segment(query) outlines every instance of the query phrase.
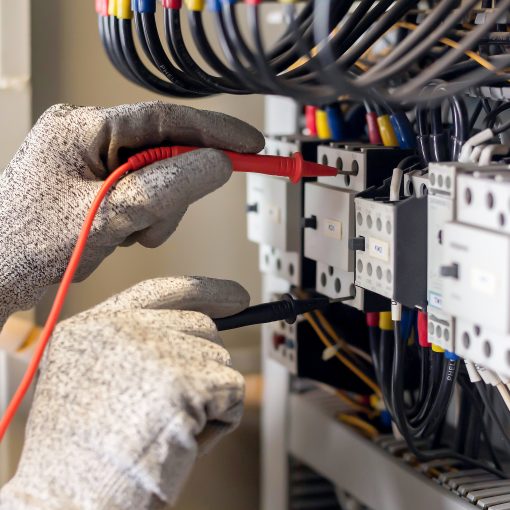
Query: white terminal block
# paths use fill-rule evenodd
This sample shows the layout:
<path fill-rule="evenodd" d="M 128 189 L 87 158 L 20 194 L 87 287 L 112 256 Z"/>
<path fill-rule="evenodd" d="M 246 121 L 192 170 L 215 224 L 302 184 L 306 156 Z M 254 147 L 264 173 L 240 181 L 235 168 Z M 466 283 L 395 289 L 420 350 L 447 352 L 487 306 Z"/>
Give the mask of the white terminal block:
<path fill-rule="evenodd" d="M 305 183 L 305 205 L 304 214 L 307 219 L 315 218 L 315 226 L 311 228 L 305 228 L 304 239 L 304 253 L 306 257 L 340 269 L 346 272 L 354 272 L 354 254 L 349 248 L 349 239 L 353 238 L 355 233 L 354 204 L 355 192 L 336 188 L 318 183 Z"/>
<path fill-rule="evenodd" d="M 261 154 L 269 155 L 291 157 L 294 153 L 299 152 L 298 144 L 293 141 L 286 139 L 286 137 L 282 137 L 278 139 L 270 137 L 267 137 L 265 141 L 265 147 Z"/>
<path fill-rule="evenodd" d="M 347 300 L 342 303 L 351 306 L 360 310 L 364 310 L 365 304 L 365 297 L 364 290 L 355 286 L 355 272 L 346 272 L 324 263 L 317 262 L 316 290 L 322 294 L 334 299 L 342 297 L 353 296 L 353 300 Z"/>
<path fill-rule="evenodd" d="M 355 191 L 362 191 L 374 183 L 370 182 L 368 169 L 369 165 L 373 165 L 378 155 L 381 157 L 379 163 L 385 164 L 386 160 L 396 158 L 397 154 L 392 154 L 386 147 L 364 144 L 348 144 L 343 147 L 327 146 L 319 146 L 317 159 L 319 163 L 333 167 L 344 173 L 334 177 L 322 177 L 318 178 L 318 182 L 338 187 L 341 187 Z M 375 174 L 379 170 L 379 182 L 387 175 L 380 173 L 381 168 L 371 167 L 371 172 Z M 386 163 L 385 167 L 388 170 L 393 165 Z"/>
<path fill-rule="evenodd" d="M 486 173 L 488 172 L 459 175 L 457 184 L 458 196 L 456 211 L 457 220 L 460 222 L 500 232 L 510 233 L 510 176 L 508 170 L 502 172 Z"/>
<path fill-rule="evenodd" d="M 465 359 L 482 365 L 502 375 L 510 376 L 510 335 L 506 334 L 502 334 L 493 330 L 489 325 L 480 325 L 472 321 L 461 318 L 456 318 L 455 353 Z"/>
<path fill-rule="evenodd" d="M 455 321 L 453 317 L 443 310 L 443 280 L 440 274 L 440 269 L 443 263 L 443 248 L 444 226 L 455 218 L 455 186 L 458 167 L 454 164 L 430 163 L 429 168 L 428 204 L 427 215 L 427 229 L 428 233 L 427 246 L 428 255 L 427 259 L 428 341 L 453 353 L 455 349 L 454 340 Z"/>
<path fill-rule="evenodd" d="M 291 183 L 286 179 L 254 174 L 249 174 L 247 178 L 247 205 L 248 239 L 256 243 L 269 245 L 283 252 L 299 252 L 300 248 L 301 228 L 301 188 Z"/>
<path fill-rule="evenodd" d="M 286 252 L 269 245 L 259 245 L 259 269 L 261 273 L 274 275 L 287 281 L 292 285 L 298 286 L 302 283 L 300 281 L 301 269 L 301 260 L 298 252 Z"/>
<path fill-rule="evenodd" d="M 305 206 L 304 217 L 315 222 L 313 227 L 304 228 L 304 255 L 317 262 L 316 285 L 317 290 L 326 295 L 335 298 L 356 295 L 356 289 L 354 285 L 354 263 L 355 255 L 353 251 L 349 249 L 349 241 L 355 234 L 354 219 L 355 215 L 354 200 L 356 192 L 319 183 L 306 183 L 304 196 Z M 355 305 L 354 301 L 345 303 Z"/>
<path fill-rule="evenodd" d="M 480 167 L 474 164 L 468 163 L 453 163 L 429 163 L 428 210 L 427 214 L 428 230 L 428 240 L 427 245 L 428 257 L 427 268 L 428 330 L 428 338 L 430 342 L 451 352 L 456 352 L 455 337 L 455 318 L 443 309 L 443 279 L 440 274 L 440 269 L 443 264 L 444 238 L 444 228 L 447 223 L 456 220 L 458 206 L 462 201 L 462 193 L 458 191 L 459 182 L 474 172 L 480 172 Z"/>
<path fill-rule="evenodd" d="M 356 236 L 365 238 L 365 251 L 357 250 L 356 263 L 356 285 L 391 299 L 394 298 L 394 276 L 393 272 L 394 266 L 394 209 L 391 204 L 356 198 Z"/>
<path fill-rule="evenodd" d="M 485 325 L 502 334 L 510 334 L 510 236 L 489 231 L 473 226 L 449 222 L 444 228 L 444 249 L 443 270 L 449 269 L 451 274 L 443 277 L 443 309 L 459 319 L 464 319 L 480 326 Z"/>

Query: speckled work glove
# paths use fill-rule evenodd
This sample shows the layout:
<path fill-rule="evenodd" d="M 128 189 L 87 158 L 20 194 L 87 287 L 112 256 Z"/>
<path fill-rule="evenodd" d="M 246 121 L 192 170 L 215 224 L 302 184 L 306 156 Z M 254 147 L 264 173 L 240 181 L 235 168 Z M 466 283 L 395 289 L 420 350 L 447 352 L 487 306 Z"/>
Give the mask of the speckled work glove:
<path fill-rule="evenodd" d="M 156 102 L 103 109 L 94 107 L 79 108 L 67 105 L 58 105 L 51 108 L 41 117 L 0 179 L 0 327 L 11 312 L 32 307 L 48 286 L 60 281 L 69 259 L 84 218 L 105 176 L 119 165 L 120 158 L 144 148 L 171 144 L 190 145 L 230 149 L 241 152 L 258 152 L 264 145 L 262 134 L 246 124 L 225 115 Z M 77 275 L 78 280 L 85 278 L 118 246 L 137 242 L 148 247 L 159 246 L 173 232 L 190 204 L 225 183 L 231 175 L 231 167 L 227 157 L 218 151 L 202 150 L 154 164 L 123 179 L 100 210 L 89 239 L 87 248 Z"/>
<path fill-rule="evenodd" d="M 163 278 L 144 282 L 92 309 L 63 322 L 57 327 L 44 361 L 27 427 L 25 446 L 17 475 L 0 491 L 0 510 L 138 510 L 162 508 L 165 502 L 174 502 L 190 470 L 198 452 L 237 425 L 241 415 L 244 386 L 242 376 L 230 367 L 229 354 L 221 345 L 214 323 L 208 316 L 221 317 L 242 311 L 249 303 L 248 293 L 236 282 L 188 277 L 184 278 Z"/>

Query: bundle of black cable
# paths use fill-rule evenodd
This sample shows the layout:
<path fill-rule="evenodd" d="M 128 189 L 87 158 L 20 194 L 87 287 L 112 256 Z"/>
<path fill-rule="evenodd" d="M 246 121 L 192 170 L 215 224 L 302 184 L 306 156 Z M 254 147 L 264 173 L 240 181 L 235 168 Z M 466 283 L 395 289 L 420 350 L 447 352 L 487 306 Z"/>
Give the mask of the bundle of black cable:
<path fill-rule="evenodd" d="M 379 379 L 387 406 L 398 429 L 419 461 L 428 461 L 440 458 L 453 458 L 468 466 L 476 466 L 504 477 L 501 467 L 492 447 L 483 422 L 483 410 L 471 384 L 467 380 L 464 369 L 459 360 L 448 359 L 444 354 L 425 348 L 421 354 L 421 370 L 418 394 L 414 403 L 409 403 L 409 388 L 406 388 L 405 371 L 409 347 L 406 340 L 402 338 L 400 321 L 395 321 L 393 333 L 386 331 L 386 337 L 381 339 L 382 354 L 379 359 Z M 447 413 L 456 383 L 461 386 L 463 392 L 459 417 L 452 432 L 451 427 L 445 427 Z M 393 353 L 387 353 L 389 340 L 393 337 Z M 479 443 L 484 438 L 486 450 L 482 451 Z M 486 452 L 490 456 L 490 461 L 482 460 Z M 420 439 L 420 447 L 416 441 Z"/>

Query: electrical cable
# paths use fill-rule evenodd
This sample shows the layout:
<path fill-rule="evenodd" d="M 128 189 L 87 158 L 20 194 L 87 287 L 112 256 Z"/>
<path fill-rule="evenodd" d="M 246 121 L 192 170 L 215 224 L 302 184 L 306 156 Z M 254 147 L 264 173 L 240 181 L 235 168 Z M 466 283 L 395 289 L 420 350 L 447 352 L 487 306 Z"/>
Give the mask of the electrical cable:
<path fill-rule="evenodd" d="M 316 309 L 315 314 L 320 324 L 326 332 L 333 340 L 337 344 L 342 346 L 342 348 L 348 351 L 362 359 L 367 363 L 371 365 L 372 363 L 372 359 L 369 354 L 355 346 L 350 344 L 341 338 L 340 337 L 330 323 L 326 318 L 320 309 Z"/>
<path fill-rule="evenodd" d="M 190 10 L 188 12 L 188 22 L 194 43 L 204 61 L 216 72 L 225 79 L 227 79 L 238 87 L 243 87 L 236 73 L 223 63 L 223 61 L 217 56 L 210 43 L 203 24 L 202 11 Z M 252 90 L 250 87 L 245 90 Z"/>
<path fill-rule="evenodd" d="M 163 81 L 148 70 L 140 58 L 134 43 L 132 31 L 131 20 L 124 19 L 120 20 L 114 19 L 115 33 L 119 35 L 119 42 L 122 54 L 130 70 L 146 87 L 155 92 L 162 94 L 185 98 L 192 98 L 203 97 L 203 95 L 188 91 L 184 88 L 176 84 Z M 171 77 L 169 72 L 167 78 Z"/>
<path fill-rule="evenodd" d="M 486 447 L 490 457 L 495 467 L 503 472 L 503 468 L 497 456 L 494 448 L 492 444 L 490 435 L 487 429 L 484 418 L 484 408 L 480 397 L 477 391 L 473 387 L 470 381 L 462 377 L 459 377 L 458 382 L 469 395 L 473 406 L 478 416 L 477 416 L 481 426 L 481 431 L 484 441 Z"/>
<path fill-rule="evenodd" d="M 371 419 L 378 415 L 378 411 L 374 410 L 355 401 L 343 390 L 335 389 L 335 395 L 343 402 L 350 407 L 353 411 L 365 414 Z"/>
<path fill-rule="evenodd" d="M 381 391 L 375 382 L 360 370 L 343 355 L 337 351 L 335 351 L 335 355 L 339 360 L 343 364 L 360 379 L 378 396 L 382 396 Z M 304 317 L 310 324 L 319 338 L 328 349 L 334 346 L 323 333 L 318 324 L 310 313 L 305 313 Z"/>
<path fill-rule="evenodd" d="M 135 64 L 142 70 L 142 65 L 147 74 L 147 78 L 153 80 L 158 80 L 159 83 L 164 83 L 166 87 L 170 87 L 180 93 L 182 97 L 203 97 L 211 94 L 211 88 L 205 88 L 195 81 L 190 79 L 181 71 L 175 67 L 167 56 L 161 43 L 154 15 L 153 13 L 142 12 L 144 13 L 135 13 L 135 26 L 140 40 L 144 40 L 143 47 L 149 50 L 148 58 L 156 64 L 157 68 L 166 78 L 171 84 L 163 82 L 149 72 L 140 61 Z M 133 60 L 135 60 L 136 50 L 132 42 L 131 24 L 121 24 L 121 35 L 125 43 L 126 51 L 131 55 Z"/>
<path fill-rule="evenodd" d="M 489 414 L 491 419 L 497 427 L 500 433 L 502 438 L 509 447 L 510 445 L 510 435 L 505 428 L 498 415 L 494 410 L 492 404 L 489 399 L 487 393 L 484 381 L 479 381 L 473 383 L 481 398 L 485 408 Z"/>
<path fill-rule="evenodd" d="M 510 103 L 503 103 L 503 104 L 490 111 L 486 116 L 484 122 L 486 127 L 490 128 L 492 129 L 495 125 L 498 119 L 497 119 L 500 114 L 510 109 Z"/>
<path fill-rule="evenodd" d="M 237 87 L 228 80 L 221 77 L 215 77 L 205 72 L 195 61 L 190 54 L 183 39 L 180 17 L 180 9 L 166 8 L 164 12 L 165 34 L 167 42 L 169 48 L 173 49 L 172 53 L 175 57 L 182 70 L 189 74 L 193 79 L 214 92 L 236 94 L 248 94 L 246 90 Z"/>
<path fill-rule="evenodd" d="M 393 407 L 392 416 L 400 432 L 404 438 L 411 452 L 421 461 L 427 461 L 445 457 L 459 460 L 468 465 L 481 468 L 503 478 L 506 476 L 502 471 L 490 465 L 485 462 L 474 459 L 448 448 L 439 448 L 435 450 L 421 450 L 416 446 L 414 436 L 409 429 L 407 420 L 405 414 L 405 406 L 403 398 L 403 372 L 401 369 L 401 363 L 404 353 L 404 345 L 401 338 L 400 331 L 400 324 L 395 320 L 394 334 L 395 340 L 395 351 L 393 367 L 392 385 Z M 445 409 L 440 410 L 442 417 L 433 417 L 436 425 L 444 420 Z M 456 379 L 457 370 L 455 369 L 451 379 Z M 453 381 L 445 381 L 452 384 L 447 386 L 453 387 Z M 442 402 L 441 406 L 449 403 Z M 458 367 L 458 360 L 456 364 Z"/>
<path fill-rule="evenodd" d="M 217 33 L 219 37 L 221 48 L 230 66 L 235 72 L 239 80 L 247 89 L 260 93 L 271 93 L 271 90 L 267 86 L 262 77 L 256 75 L 254 69 L 246 68 L 237 53 L 237 49 L 239 41 L 232 41 L 224 19 L 223 10 L 221 8 L 213 10 Z"/>
<path fill-rule="evenodd" d="M 123 61 L 119 60 L 118 56 L 113 48 L 112 43 L 109 25 L 109 20 L 108 15 L 98 15 L 98 22 L 100 38 L 108 58 L 115 68 L 128 80 L 138 85 L 142 85 L 130 71 Z"/>
<path fill-rule="evenodd" d="M 376 439 L 380 434 L 376 427 L 362 419 L 356 416 L 344 413 L 339 413 L 337 416 L 339 421 L 343 423 L 347 424 L 357 429 L 361 432 L 367 437 L 371 439 Z"/>
<path fill-rule="evenodd" d="M 323 104 L 329 104 L 335 102 L 339 96 L 329 87 L 319 86 L 312 88 L 305 85 L 296 84 L 292 85 L 290 82 L 278 77 L 268 62 L 264 45 L 261 34 L 259 5 L 256 4 L 247 6 L 247 14 L 249 24 L 256 50 L 254 55 L 255 63 L 260 74 L 263 78 L 270 91 L 277 94 L 291 96 L 296 100 L 306 104 L 312 97 L 315 102 L 319 102 Z"/>

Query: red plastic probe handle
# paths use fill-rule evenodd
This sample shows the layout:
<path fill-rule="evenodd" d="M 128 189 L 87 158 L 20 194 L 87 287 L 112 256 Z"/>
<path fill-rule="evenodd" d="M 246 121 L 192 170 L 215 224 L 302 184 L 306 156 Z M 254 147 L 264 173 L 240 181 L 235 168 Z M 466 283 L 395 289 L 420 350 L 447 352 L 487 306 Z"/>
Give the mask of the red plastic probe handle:
<path fill-rule="evenodd" d="M 242 154 L 230 151 L 222 151 L 230 158 L 235 172 L 243 172 L 256 173 L 275 176 L 288 177 L 293 183 L 297 183 L 304 177 L 337 176 L 337 169 L 332 167 L 315 163 L 305 161 L 300 153 L 295 153 L 292 157 L 270 156 L 264 155 Z M 198 147 L 176 146 L 170 147 L 173 156 L 175 156 L 199 149 Z"/>

